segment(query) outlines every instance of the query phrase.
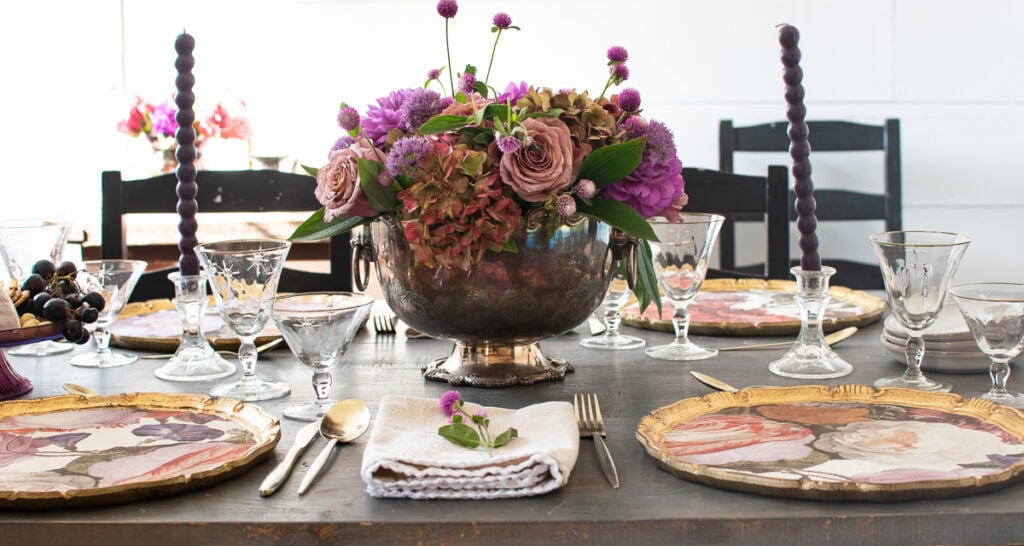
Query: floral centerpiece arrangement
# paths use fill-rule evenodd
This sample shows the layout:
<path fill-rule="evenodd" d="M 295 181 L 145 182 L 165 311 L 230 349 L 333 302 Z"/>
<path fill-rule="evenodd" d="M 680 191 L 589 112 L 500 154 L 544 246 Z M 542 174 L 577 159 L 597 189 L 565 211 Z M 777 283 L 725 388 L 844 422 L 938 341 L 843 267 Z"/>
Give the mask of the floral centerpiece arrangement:
<path fill-rule="evenodd" d="M 380 98 L 362 115 L 353 107 L 342 104 L 336 121 L 347 133 L 334 144 L 325 167 L 305 169 L 317 178 L 316 197 L 324 205 L 295 231 L 292 240 L 314 240 L 337 235 L 382 215 L 394 215 L 419 265 L 470 270 L 489 252 L 517 252 L 510 235 L 529 215 L 544 214 L 544 224 L 552 234 L 562 223 L 580 215 L 591 216 L 640 239 L 636 291 L 644 309 L 651 300 L 660 304 L 648 241 L 656 238 L 646 218 L 658 215 L 675 219 L 687 200 L 673 136 L 664 124 L 641 117 L 641 93 L 630 87 L 609 95 L 609 90 L 629 79 L 627 49 L 617 46 L 607 50 L 607 77 L 597 97 L 584 90 L 547 88 L 511 82 L 500 92 L 488 82 L 495 51 L 503 31 L 518 30 L 507 13 L 496 14 L 491 29 L 496 36 L 486 74 L 481 78 L 471 64 L 456 76 L 449 61 L 445 68 L 429 70 L 423 88 L 400 89 Z M 440 0 L 436 10 L 445 19 L 446 39 L 449 22 L 459 10 L 455 0 Z M 442 82 L 446 67 L 448 88 Z"/>

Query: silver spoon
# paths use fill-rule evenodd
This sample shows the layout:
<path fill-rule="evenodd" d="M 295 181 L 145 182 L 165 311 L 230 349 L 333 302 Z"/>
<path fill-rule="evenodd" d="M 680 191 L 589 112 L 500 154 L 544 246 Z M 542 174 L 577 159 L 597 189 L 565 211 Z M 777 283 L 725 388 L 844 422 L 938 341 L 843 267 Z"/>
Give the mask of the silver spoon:
<path fill-rule="evenodd" d="M 361 436 L 368 428 L 370 421 L 370 413 L 368 408 L 362 400 L 356 399 L 346 399 L 337 403 L 324 415 L 320 428 L 321 435 L 330 440 L 328 444 L 320 453 L 309 468 L 300 485 L 298 491 L 299 496 L 305 494 L 325 465 L 335 446 L 338 442 L 347 443 Z"/>

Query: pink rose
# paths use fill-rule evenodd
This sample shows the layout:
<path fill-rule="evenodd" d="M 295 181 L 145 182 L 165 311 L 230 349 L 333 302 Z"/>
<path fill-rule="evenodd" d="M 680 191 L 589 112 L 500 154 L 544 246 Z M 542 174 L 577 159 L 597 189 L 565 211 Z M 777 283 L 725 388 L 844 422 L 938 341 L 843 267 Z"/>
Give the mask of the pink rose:
<path fill-rule="evenodd" d="M 361 189 L 358 174 L 357 158 L 375 160 L 376 158 L 371 147 L 363 141 L 359 141 L 347 147 L 333 152 L 327 165 L 319 169 L 316 177 L 317 185 L 314 193 L 316 198 L 325 207 L 324 222 L 328 222 L 342 214 L 364 217 L 375 217 L 378 213 L 370 205 Z"/>
<path fill-rule="evenodd" d="M 502 181 L 510 186 L 519 197 L 530 202 L 541 202 L 570 185 L 574 179 L 573 162 L 573 145 L 568 127 L 559 119 L 547 117 L 525 119 L 522 123 L 532 143 L 521 147 L 516 152 L 503 155 L 500 162 L 500 173 Z"/>

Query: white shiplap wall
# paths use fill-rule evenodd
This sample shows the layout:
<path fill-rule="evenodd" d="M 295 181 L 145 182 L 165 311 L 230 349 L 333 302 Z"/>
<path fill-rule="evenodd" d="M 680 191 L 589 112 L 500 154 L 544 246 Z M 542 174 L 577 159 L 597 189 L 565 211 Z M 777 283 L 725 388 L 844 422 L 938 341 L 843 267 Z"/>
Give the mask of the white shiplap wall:
<path fill-rule="evenodd" d="M 559 0 L 464 0 L 452 25 L 453 63 L 485 66 L 493 35 L 487 32 L 493 12 L 506 10 L 524 31 L 508 33 L 500 46 L 491 83 L 522 79 L 540 85 L 600 88 L 604 77 L 604 50 L 617 43 L 630 49 L 631 85 L 641 90 L 647 115 L 667 122 L 675 131 L 683 162 L 692 166 L 717 167 L 717 120 L 727 116 L 742 125 L 783 118 L 784 108 L 774 24 L 788 22 L 800 27 L 809 116 L 876 122 L 895 116 L 902 122 L 904 221 L 906 228 L 962 231 L 974 237 L 957 280 L 1024 280 L 1024 259 L 1013 244 L 1022 228 L 1024 159 L 1018 128 L 1024 124 L 1024 73 L 1018 61 L 1024 49 L 1024 3 L 1013 0 L 977 0 L 969 5 L 951 0 L 730 0 L 711 2 L 696 0 L 571 1 Z M 308 163 L 319 163 L 338 133 L 333 119 L 339 100 L 362 106 L 388 89 L 421 84 L 427 69 L 444 63 L 443 23 L 434 10 L 434 0 L 182 0 L 172 3 L 138 0 L 39 0 L 0 4 L 0 68 L 6 75 L 0 90 L 0 159 L 3 165 L 0 217 L 69 214 L 82 225 L 98 225 L 100 170 L 131 167 L 138 148 L 112 130 L 130 95 L 159 96 L 173 92 L 173 38 L 185 27 L 197 38 L 197 91 L 201 99 L 231 92 L 247 100 L 256 126 L 256 148 L 291 154 Z M 881 188 L 881 158 L 874 154 L 855 154 L 840 160 L 812 155 L 818 186 Z M 872 260 L 865 237 L 880 225 L 824 226 L 821 235 L 823 253 Z M 786 157 L 760 154 L 737 162 L 738 170 L 756 172 Z M 25 194 L 30 181 L 34 198 L 10 199 L 10 193 Z"/>

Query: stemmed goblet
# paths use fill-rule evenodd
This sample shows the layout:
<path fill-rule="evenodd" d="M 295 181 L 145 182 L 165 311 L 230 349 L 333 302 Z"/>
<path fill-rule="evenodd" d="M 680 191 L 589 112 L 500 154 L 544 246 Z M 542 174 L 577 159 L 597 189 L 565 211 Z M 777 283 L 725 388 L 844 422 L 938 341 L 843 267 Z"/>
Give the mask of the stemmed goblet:
<path fill-rule="evenodd" d="M 644 347 L 645 341 L 640 338 L 621 334 L 618 329 L 622 319 L 620 308 L 629 298 L 631 292 L 620 270 L 616 268 L 602 304 L 604 312 L 603 320 L 606 328 L 603 334 L 586 338 L 580 341 L 580 345 L 584 347 L 603 350 L 623 350 Z"/>
<path fill-rule="evenodd" d="M 973 395 L 994 402 L 1024 409 L 1024 393 L 1007 391 L 1006 382 L 1010 375 L 1009 362 L 1024 350 L 1024 284 L 1012 283 L 976 283 L 956 286 L 949 290 L 964 317 L 980 350 L 991 358 L 990 373 L 993 387 L 985 393 Z"/>
<path fill-rule="evenodd" d="M 662 290 L 671 300 L 675 309 L 673 320 L 676 337 L 672 343 L 648 348 L 645 354 L 658 359 L 685 361 L 711 358 L 718 354 L 717 350 L 700 346 L 688 340 L 689 316 L 687 307 L 700 288 L 706 275 L 711 250 L 717 239 L 724 217 L 720 215 L 700 213 L 685 213 L 680 215 L 682 222 L 675 223 L 662 219 L 649 220 L 659 241 L 651 243 L 654 267 Z"/>
<path fill-rule="evenodd" d="M 314 421 L 323 416 L 337 400 L 329 400 L 332 383 L 331 369 L 338 364 L 369 311 L 374 299 L 368 295 L 339 292 L 325 292 L 287 295 L 277 297 L 267 303 L 272 318 L 295 356 L 301 363 L 313 370 L 312 382 L 316 397 L 313 401 L 290 405 L 283 410 L 284 417 L 306 421 Z"/>
<path fill-rule="evenodd" d="M 931 380 L 922 373 L 921 366 L 925 351 L 925 345 L 922 337 L 923 331 L 934 323 L 942 310 L 950 283 L 970 240 L 967 236 L 954 233 L 930 231 L 893 231 L 873 235 L 869 238 L 880 264 L 891 314 L 909 332 L 906 344 L 907 370 L 903 375 L 875 380 L 875 387 L 899 387 L 930 391 L 948 392 L 953 386 Z"/>
<path fill-rule="evenodd" d="M 72 224 L 39 220 L 10 220 L 0 222 L 0 255 L 9 274 L 21 283 L 30 275 L 33 264 L 40 259 L 48 259 L 56 265 L 60 262 Z M 72 351 L 72 344 L 44 341 L 20 346 L 9 350 L 9 354 L 20 356 L 45 356 Z"/>
<path fill-rule="evenodd" d="M 78 272 L 76 279 L 83 292 L 96 291 L 104 297 L 105 304 L 97 320 L 92 326 L 92 335 L 95 339 L 97 348 L 96 352 L 76 355 L 69 361 L 72 365 L 82 367 L 105 368 L 128 365 L 138 361 L 138 354 L 114 353 L 109 349 L 110 335 L 109 327 L 117 317 L 126 303 L 138 280 L 146 269 L 147 262 L 138 260 L 97 260 L 84 262 L 84 268 Z"/>
<path fill-rule="evenodd" d="M 264 304 L 275 297 L 278 283 L 291 243 L 286 240 L 237 240 L 203 244 L 195 248 L 209 281 L 222 320 L 241 342 L 237 355 L 244 371 L 240 381 L 216 386 L 210 391 L 213 396 L 233 398 L 244 401 L 257 401 L 283 397 L 291 392 L 287 383 L 266 381 L 256 376 L 255 371 L 258 355 L 254 341 L 269 319 L 269 312 Z"/>

